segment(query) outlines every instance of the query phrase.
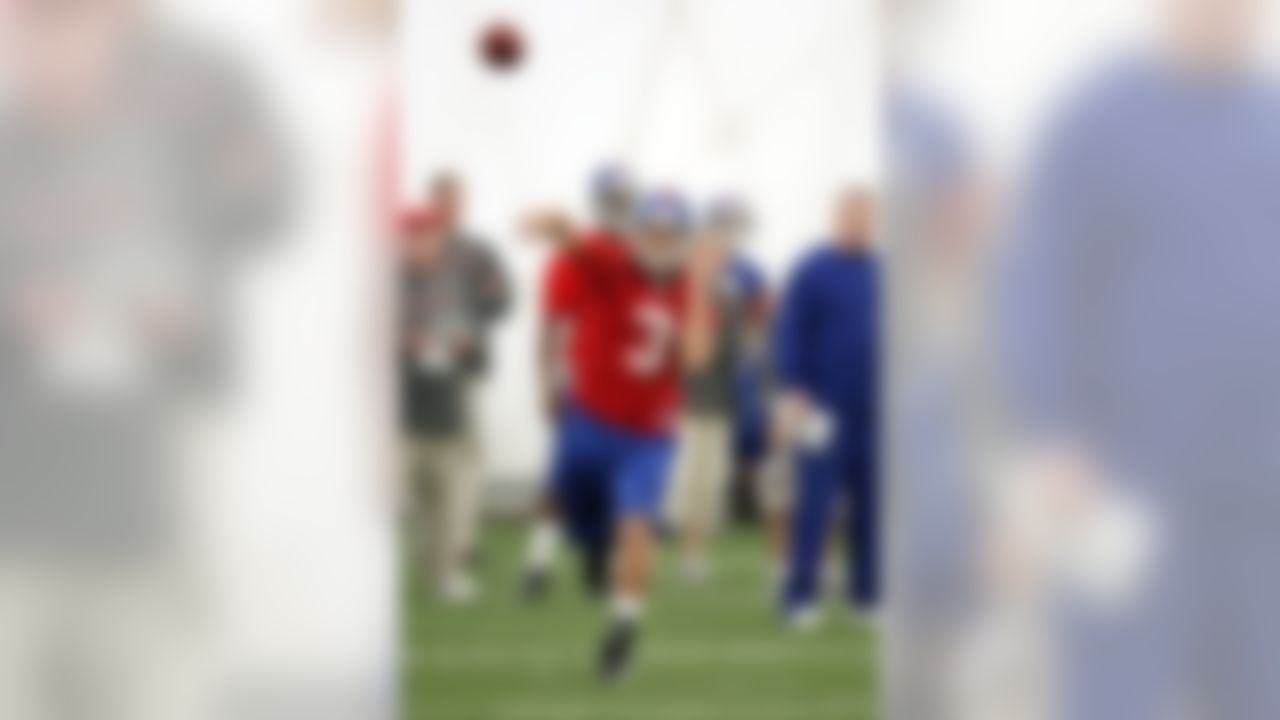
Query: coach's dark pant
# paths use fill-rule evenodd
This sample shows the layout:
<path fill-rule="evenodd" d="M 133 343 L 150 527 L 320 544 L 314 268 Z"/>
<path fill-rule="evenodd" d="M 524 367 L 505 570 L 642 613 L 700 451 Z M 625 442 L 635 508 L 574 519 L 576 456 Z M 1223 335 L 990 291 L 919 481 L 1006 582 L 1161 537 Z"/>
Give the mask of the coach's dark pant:
<path fill-rule="evenodd" d="M 861 608 L 873 608 L 879 600 L 880 586 L 879 531 L 879 499 L 876 454 L 873 442 L 836 442 L 821 451 L 800 450 L 797 456 L 797 490 L 793 518 L 789 565 L 783 600 L 786 610 L 794 609 L 814 602 L 817 598 L 825 553 L 833 524 L 842 520 L 846 529 L 847 594 L 850 601 Z"/>

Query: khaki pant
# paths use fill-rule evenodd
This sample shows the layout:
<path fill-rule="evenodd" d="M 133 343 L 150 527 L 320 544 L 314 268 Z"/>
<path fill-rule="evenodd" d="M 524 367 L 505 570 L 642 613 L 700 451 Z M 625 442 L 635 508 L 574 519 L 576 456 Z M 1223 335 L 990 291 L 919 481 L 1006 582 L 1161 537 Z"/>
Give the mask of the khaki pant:
<path fill-rule="evenodd" d="M 463 485 L 463 496 L 460 502 L 462 516 L 461 521 L 460 540 L 465 556 L 473 553 L 479 547 L 479 533 L 483 501 L 483 487 L 485 474 L 480 427 L 482 391 L 478 382 L 471 382 L 467 388 L 466 400 L 468 421 L 460 439 L 462 444 L 461 473 L 468 476 Z"/>
<path fill-rule="evenodd" d="M 788 515 L 793 507 L 795 490 L 794 453 L 790 448 L 772 449 L 761 467 L 757 470 L 754 480 L 754 489 L 761 512 L 769 516 Z"/>
<path fill-rule="evenodd" d="M 715 530 L 723 520 L 726 493 L 731 471 L 732 433 L 730 418 L 723 415 L 690 415 L 683 418 L 680 425 L 677 464 L 667 503 L 668 517 L 677 528 L 699 528 L 709 532 Z"/>
<path fill-rule="evenodd" d="M 409 506 L 408 530 L 412 552 L 431 582 L 438 587 L 465 572 L 467 556 L 474 538 L 477 490 L 471 447 L 464 436 L 435 438 L 411 438 L 406 444 L 406 470 L 408 478 Z"/>

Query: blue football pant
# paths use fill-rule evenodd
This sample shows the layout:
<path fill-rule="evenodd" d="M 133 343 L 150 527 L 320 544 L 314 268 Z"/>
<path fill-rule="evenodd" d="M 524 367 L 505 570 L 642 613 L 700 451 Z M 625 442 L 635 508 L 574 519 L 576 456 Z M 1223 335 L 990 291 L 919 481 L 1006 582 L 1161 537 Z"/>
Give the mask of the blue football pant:
<path fill-rule="evenodd" d="M 553 468 L 552 486 L 560 503 L 563 521 L 570 538 L 580 547 L 598 549 L 611 546 L 613 525 L 619 518 L 640 516 L 658 522 L 673 455 L 673 443 L 669 438 L 636 434 L 612 426 L 597 420 L 577 409 L 569 409 L 561 425 Z"/>

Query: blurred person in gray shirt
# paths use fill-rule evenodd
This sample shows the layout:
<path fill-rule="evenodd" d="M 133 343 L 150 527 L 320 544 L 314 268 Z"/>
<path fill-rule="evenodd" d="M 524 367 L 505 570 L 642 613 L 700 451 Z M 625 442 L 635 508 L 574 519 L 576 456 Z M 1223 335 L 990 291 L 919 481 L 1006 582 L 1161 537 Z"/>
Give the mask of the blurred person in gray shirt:
<path fill-rule="evenodd" d="M 480 505 L 480 452 L 477 436 L 476 385 L 491 364 L 486 332 L 506 313 L 512 299 L 507 273 L 487 244 L 461 230 L 462 186 L 456 177 L 445 173 L 433 182 L 431 206 L 411 213 L 405 227 L 405 263 L 401 278 L 401 322 L 400 327 L 402 402 L 412 499 L 410 530 L 414 549 L 434 589 L 451 602 L 467 602 L 477 593 L 466 567 L 475 552 Z"/>
<path fill-rule="evenodd" d="M 164 718 L 155 695 L 172 671 L 184 555 L 175 441 L 192 403 L 224 385 L 230 273 L 250 242 L 274 227 L 283 207 L 283 148 L 249 80 L 224 55 L 169 33 L 151 14 L 149 3 L 126 0 L 66 3 L 24 0 L 7 3 L 0 24 L 0 60 L 7 85 L 0 101 L 0 470 L 0 635 L 6 638 L 0 665 L 0 717 Z"/>
<path fill-rule="evenodd" d="M 444 259 L 449 274 L 458 285 L 458 297 L 463 300 L 458 319 L 465 326 L 464 331 L 468 345 L 466 369 L 469 379 L 482 379 L 492 363 L 488 337 L 491 327 L 506 315 L 512 303 L 513 297 L 508 271 L 488 240 L 466 227 L 466 188 L 461 178 L 451 172 L 444 172 L 434 177 L 430 191 L 431 207 L 437 214 L 448 251 Z"/>

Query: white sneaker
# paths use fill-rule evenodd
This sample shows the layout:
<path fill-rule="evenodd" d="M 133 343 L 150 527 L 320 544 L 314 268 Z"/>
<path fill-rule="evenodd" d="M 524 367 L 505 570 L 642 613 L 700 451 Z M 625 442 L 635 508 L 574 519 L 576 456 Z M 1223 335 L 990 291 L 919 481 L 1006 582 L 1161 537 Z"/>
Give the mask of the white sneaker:
<path fill-rule="evenodd" d="M 811 634 L 820 628 L 824 619 L 821 611 L 815 604 L 790 610 L 786 617 L 786 624 L 792 630 L 801 634 Z"/>
<path fill-rule="evenodd" d="M 474 582 L 467 574 L 459 573 L 445 581 L 440 589 L 440 597 L 443 602 L 452 605 L 470 605 L 477 599 L 479 592 Z"/>

